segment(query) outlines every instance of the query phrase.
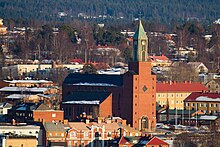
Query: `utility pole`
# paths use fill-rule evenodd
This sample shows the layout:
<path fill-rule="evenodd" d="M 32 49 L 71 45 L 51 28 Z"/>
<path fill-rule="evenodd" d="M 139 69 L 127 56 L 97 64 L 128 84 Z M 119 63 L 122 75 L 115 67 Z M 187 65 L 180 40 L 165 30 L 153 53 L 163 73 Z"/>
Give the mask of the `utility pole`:
<path fill-rule="evenodd" d="M 219 61 L 220 57 L 217 57 L 218 61 L 218 66 L 217 64 L 218 71 L 220 68 Z"/>

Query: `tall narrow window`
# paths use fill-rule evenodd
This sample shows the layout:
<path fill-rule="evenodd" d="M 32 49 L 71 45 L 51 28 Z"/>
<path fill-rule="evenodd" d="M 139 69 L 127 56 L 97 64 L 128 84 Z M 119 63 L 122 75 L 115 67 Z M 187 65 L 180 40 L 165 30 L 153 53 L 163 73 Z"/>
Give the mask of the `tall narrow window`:
<path fill-rule="evenodd" d="M 118 96 L 118 110 L 120 110 L 120 93 Z"/>

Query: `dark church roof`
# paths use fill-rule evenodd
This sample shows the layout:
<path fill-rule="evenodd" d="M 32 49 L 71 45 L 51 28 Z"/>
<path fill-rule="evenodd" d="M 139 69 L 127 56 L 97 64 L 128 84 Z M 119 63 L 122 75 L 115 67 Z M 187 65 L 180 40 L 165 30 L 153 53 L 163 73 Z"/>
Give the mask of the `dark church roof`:
<path fill-rule="evenodd" d="M 82 91 L 77 91 L 67 96 L 63 102 L 63 104 L 99 104 L 103 102 L 111 93 L 109 92 L 92 92 L 86 91 L 88 92 Z"/>
<path fill-rule="evenodd" d="M 63 85 L 83 85 L 100 86 L 122 86 L 123 84 L 123 75 L 113 75 L 95 74 L 78 74 L 72 73 L 74 74 L 69 74 L 65 79 L 63 83 Z"/>

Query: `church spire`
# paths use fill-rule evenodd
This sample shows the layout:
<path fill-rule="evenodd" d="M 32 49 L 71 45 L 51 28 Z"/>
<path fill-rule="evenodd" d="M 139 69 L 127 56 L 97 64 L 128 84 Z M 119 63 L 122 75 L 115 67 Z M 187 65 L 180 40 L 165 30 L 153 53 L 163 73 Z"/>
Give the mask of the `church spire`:
<path fill-rule="evenodd" d="M 133 37 L 133 60 L 136 61 L 144 62 L 147 61 L 148 53 L 148 38 L 144 29 L 142 23 L 141 19 L 139 19 L 139 25 Z"/>

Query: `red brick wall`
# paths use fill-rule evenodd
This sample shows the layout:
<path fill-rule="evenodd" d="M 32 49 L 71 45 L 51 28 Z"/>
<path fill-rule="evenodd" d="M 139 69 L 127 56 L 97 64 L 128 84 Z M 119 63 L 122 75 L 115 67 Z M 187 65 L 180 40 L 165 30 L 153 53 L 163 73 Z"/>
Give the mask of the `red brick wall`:
<path fill-rule="evenodd" d="M 48 110 L 50 111 L 45 110 L 47 111 L 35 110 L 37 111 L 33 111 L 33 115 L 34 121 L 39 121 L 39 119 L 41 123 L 43 118 L 43 122 L 52 122 L 53 120 L 57 122 L 61 121 L 61 123 L 64 119 L 64 111 L 60 110 L 58 111 L 54 110 L 56 111 L 52 111 Z M 52 115 L 54 116 L 53 118 Z M 52 114 L 56 114 L 54 115 Z"/>
<path fill-rule="evenodd" d="M 110 94 L 99 106 L 99 116 L 101 117 L 105 117 L 112 116 L 112 94 Z"/>
<path fill-rule="evenodd" d="M 152 123 L 151 125 L 154 130 L 156 126 L 156 109 L 155 111 L 156 105 L 156 76 L 151 74 L 151 63 L 149 62 L 131 62 L 129 66 L 130 70 L 134 70 L 139 75 L 134 75 L 133 82 L 133 108 L 133 113 L 132 126 L 136 128 L 140 128 L 139 125 L 139 119 L 141 119 L 141 117 L 146 116 L 148 117 L 150 123 Z M 145 85 L 147 89 L 145 92 L 143 89 L 143 88 Z"/>

